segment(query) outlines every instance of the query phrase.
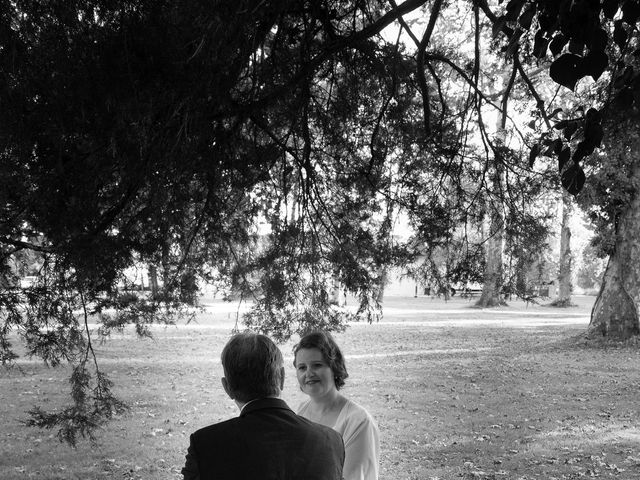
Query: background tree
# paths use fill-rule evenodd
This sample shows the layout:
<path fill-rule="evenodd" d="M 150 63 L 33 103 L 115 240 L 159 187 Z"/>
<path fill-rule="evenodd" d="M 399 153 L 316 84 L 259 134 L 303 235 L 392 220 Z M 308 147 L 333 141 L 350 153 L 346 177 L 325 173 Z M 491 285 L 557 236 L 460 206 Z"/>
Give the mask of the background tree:
<path fill-rule="evenodd" d="M 558 292 L 557 299 L 551 303 L 555 306 L 571 306 L 572 283 L 571 279 L 573 270 L 572 268 L 573 260 L 571 248 L 571 230 L 569 226 L 569 220 L 573 211 L 573 201 L 568 192 L 562 191 L 562 218 L 560 238 L 560 257 L 558 273 Z"/>
<path fill-rule="evenodd" d="M 600 288 L 604 271 L 607 263 L 601 257 L 602 253 L 593 244 L 587 244 L 582 252 L 582 261 L 577 272 L 577 286 L 587 291 L 596 291 Z"/>
<path fill-rule="evenodd" d="M 551 77 L 557 82 L 573 91 L 580 80 L 589 75 L 596 82 L 597 94 L 593 103 L 596 108 L 581 107 L 574 116 L 569 115 L 554 126 L 562 131 L 567 145 L 554 147 L 559 159 L 563 185 L 573 194 L 580 192 L 586 180 L 582 164 L 590 168 L 590 183 L 595 188 L 588 194 L 578 198 L 580 203 L 593 212 L 598 211 L 609 213 L 592 216 L 601 220 L 602 236 L 610 239 L 608 251 L 610 258 L 605 277 L 592 314 L 590 329 L 593 333 L 624 340 L 639 333 L 638 314 L 637 275 L 632 266 L 637 264 L 633 252 L 634 230 L 637 223 L 635 199 L 638 195 L 636 178 L 637 160 L 633 154 L 637 129 L 638 93 L 640 89 L 637 58 L 640 5 L 634 1 L 606 1 L 601 4 L 597 2 L 539 2 L 536 6 L 539 28 L 535 37 L 541 53 L 546 53 L 547 45 L 556 58 L 550 68 Z M 606 156 L 592 154 L 597 146 L 602 146 Z M 619 180 L 604 187 L 601 183 L 605 178 L 610 182 L 614 176 Z M 611 175 L 613 164 L 621 176 Z"/>

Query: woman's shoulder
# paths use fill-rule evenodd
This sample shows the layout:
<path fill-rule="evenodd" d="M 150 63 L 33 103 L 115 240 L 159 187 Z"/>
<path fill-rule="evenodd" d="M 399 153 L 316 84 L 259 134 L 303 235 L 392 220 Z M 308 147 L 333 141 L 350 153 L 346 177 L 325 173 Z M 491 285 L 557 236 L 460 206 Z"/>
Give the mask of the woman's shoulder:
<path fill-rule="evenodd" d="M 345 448 L 349 448 L 353 447 L 354 443 L 359 444 L 364 441 L 368 445 L 374 445 L 377 450 L 379 443 L 379 430 L 376 421 L 366 408 L 351 400 L 347 400 L 342 412 L 341 417 L 337 423 L 336 428 L 343 436 L 345 443 Z"/>
<path fill-rule="evenodd" d="M 344 406 L 344 413 L 346 417 L 353 421 L 357 423 L 366 422 L 376 423 L 372 416 L 367 409 L 356 402 L 350 399 L 346 399 L 346 402 Z"/>

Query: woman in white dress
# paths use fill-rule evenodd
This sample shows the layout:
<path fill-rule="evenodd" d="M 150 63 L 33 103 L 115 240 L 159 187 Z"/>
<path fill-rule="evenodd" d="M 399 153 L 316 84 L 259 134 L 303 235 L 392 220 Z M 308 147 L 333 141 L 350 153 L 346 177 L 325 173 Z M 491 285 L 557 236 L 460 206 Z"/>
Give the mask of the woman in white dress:
<path fill-rule="evenodd" d="M 345 462 L 343 472 L 344 480 L 377 480 L 379 467 L 379 432 L 376 422 L 366 409 L 344 396 L 339 390 L 343 387 L 348 376 L 343 355 L 332 336 L 326 332 L 316 331 L 303 336 L 300 341 L 294 348 L 294 364 L 301 390 L 310 397 L 299 407 L 298 414 L 308 419 L 332 428 L 343 436 L 345 447 Z"/>

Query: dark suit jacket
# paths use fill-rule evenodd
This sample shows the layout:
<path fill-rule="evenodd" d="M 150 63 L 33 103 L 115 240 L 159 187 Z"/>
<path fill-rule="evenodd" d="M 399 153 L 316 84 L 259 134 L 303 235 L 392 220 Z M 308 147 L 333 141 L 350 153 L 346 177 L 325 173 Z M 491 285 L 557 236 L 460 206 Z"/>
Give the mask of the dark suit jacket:
<path fill-rule="evenodd" d="M 185 480 L 341 480 L 344 458 L 344 447 L 341 435 L 330 428 L 314 423 L 295 414 L 282 399 L 266 398 L 249 402 L 238 417 L 200 429 L 191 435 L 185 466 L 182 471 Z"/>

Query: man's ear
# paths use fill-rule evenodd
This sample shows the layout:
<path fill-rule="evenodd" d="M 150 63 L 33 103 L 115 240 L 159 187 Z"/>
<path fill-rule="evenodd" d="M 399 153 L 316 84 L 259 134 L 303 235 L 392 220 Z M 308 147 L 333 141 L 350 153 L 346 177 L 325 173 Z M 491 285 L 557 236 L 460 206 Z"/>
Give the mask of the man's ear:
<path fill-rule="evenodd" d="M 284 366 L 282 367 L 281 368 L 281 377 L 280 388 L 281 392 L 284 388 L 285 376 L 285 370 Z"/>
<path fill-rule="evenodd" d="M 223 388 L 229 397 L 233 400 L 235 399 L 235 397 L 230 387 L 226 378 L 222 376 L 221 381 Z"/>

